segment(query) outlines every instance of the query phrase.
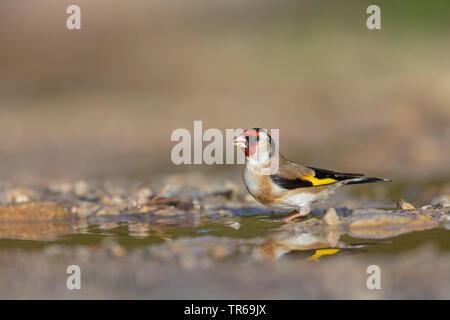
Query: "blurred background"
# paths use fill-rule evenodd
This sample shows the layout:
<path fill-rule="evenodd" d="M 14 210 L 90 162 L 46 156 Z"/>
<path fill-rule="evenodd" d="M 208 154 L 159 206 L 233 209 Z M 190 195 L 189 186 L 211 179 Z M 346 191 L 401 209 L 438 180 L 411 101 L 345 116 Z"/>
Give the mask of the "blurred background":
<path fill-rule="evenodd" d="M 134 0 L 130 1 L 108 0 L 39 0 L 1 0 L 0 8 L 0 179 L 29 183 L 50 179 L 65 179 L 119 177 L 151 177 L 159 173 L 226 170 L 239 174 L 235 166 L 174 166 L 170 159 L 172 130 L 179 128 L 193 129 L 193 120 L 202 120 L 204 130 L 249 127 L 280 128 L 280 150 L 290 159 L 304 164 L 344 171 L 366 172 L 371 175 L 383 175 L 398 179 L 434 179 L 447 180 L 450 175 L 450 13 L 448 1 L 392 1 L 204 0 Z M 368 30 L 366 9 L 371 3 L 381 6 L 381 30 Z M 81 30 L 68 30 L 66 8 L 73 3 L 81 7 Z"/>

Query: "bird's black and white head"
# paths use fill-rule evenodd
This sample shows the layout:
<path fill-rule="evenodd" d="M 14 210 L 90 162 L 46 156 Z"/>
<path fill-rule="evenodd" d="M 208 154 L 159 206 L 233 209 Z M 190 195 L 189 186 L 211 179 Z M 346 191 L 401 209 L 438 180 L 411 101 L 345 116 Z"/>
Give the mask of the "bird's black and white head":
<path fill-rule="evenodd" d="M 238 136 L 234 139 L 234 144 L 239 147 L 244 148 L 246 159 L 248 161 L 262 163 L 269 161 L 273 156 L 275 152 L 275 144 L 273 140 L 269 134 L 265 130 L 258 128 L 251 128 L 243 131 L 243 133 Z"/>

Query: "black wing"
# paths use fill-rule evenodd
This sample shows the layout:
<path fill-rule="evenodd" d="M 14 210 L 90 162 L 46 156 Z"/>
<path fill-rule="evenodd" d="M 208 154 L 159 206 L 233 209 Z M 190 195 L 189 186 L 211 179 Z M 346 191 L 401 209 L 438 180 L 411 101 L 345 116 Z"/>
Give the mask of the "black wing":
<path fill-rule="evenodd" d="M 270 175 L 271 179 L 274 183 L 280 187 L 288 190 L 317 186 L 332 184 L 340 181 L 353 179 L 358 178 L 363 176 L 363 174 L 349 173 L 343 173 L 312 167 L 307 167 L 314 171 L 313 175 L 306 175 L 303 177 L 293 179 L 287 178 L 282 177 L 278 175 Z"/>
<path fill-rule="evenodd" d="M 292 179 L 284 178 L 280 176 L 276 175 L 271 175 L 270 177 L 273 182 L 280 187 L 289 190 L 300 188 L 311 187 L 313 186 L 313 183 L 309 181 L 300 179 L 301 178 Z"/>
<path fill-rule="evenodd" d="M 346 180 L 347 179 L 351 179 L 364 176 L 364 174 L 356 173 L 345 173 L 337 172 L 320 168 L 308 167 L 309 168 L 315 171 L 315 178 L 322 179 L 334 179 L 338 181 Z"/>

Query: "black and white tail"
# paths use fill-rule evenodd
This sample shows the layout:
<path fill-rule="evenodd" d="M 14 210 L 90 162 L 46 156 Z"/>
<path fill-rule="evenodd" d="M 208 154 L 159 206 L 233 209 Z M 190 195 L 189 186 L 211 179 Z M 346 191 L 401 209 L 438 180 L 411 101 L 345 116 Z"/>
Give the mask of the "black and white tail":
<path fill-rule="evenodd" d="M 346 180 L 341 181 L 342 183 L 346 185 L 357 184 L 369 183 L 376 182 L 391 182 L 392 180 L 384 178 L 370 177 L 366 178 L 363 177 L 359 178 L 354 178 Z"/>

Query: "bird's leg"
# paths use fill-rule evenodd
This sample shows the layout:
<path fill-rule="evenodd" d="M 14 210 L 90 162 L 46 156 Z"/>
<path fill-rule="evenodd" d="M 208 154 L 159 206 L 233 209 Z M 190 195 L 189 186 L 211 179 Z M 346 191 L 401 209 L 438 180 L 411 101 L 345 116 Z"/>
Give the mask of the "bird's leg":
<path fill-rule="evenodd" d="M 288 223 L 295 219 L 296 219 L 296 218 L 301 216 L 300 212 L 298 210 L 294 210 L 282 219 L 283 222 Z"/>
<path fill-rule="evenodd" d="M 310 209 L 308 206 L 304 206 L 299 209 L 300 210 L 295 210 L 290 213 L 281 220 L 286 223 L 290 222 L 295 219 L 299 217 L 307 215 L 310 211 Z"/>

